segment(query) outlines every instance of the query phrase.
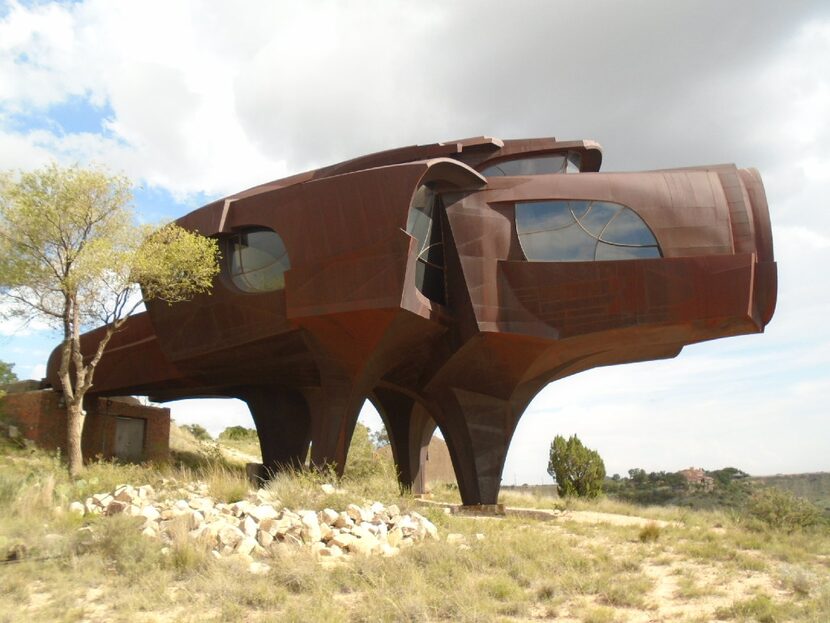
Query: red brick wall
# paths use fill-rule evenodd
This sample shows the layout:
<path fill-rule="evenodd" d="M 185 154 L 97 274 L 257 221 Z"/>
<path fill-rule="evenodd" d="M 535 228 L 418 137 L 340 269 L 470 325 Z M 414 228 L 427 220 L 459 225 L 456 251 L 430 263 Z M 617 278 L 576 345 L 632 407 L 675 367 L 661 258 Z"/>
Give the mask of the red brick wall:
<path fill-rule="evenodd" d="M 83 454 L 86 460 L 99 456 L 109 459 L 114 457 L 116 423 L 117 417 L 131 417 L 145 420 L 144 460 L 162 462 L 168 459 L 169 449 L 170 409 L 153 407 L 125 402 L 121 399 L 102 398 L 95 401 L 95 407 L 88 403 L 82 443 Z M 66 451 L 66 410 L 59 405 L 60 394 L 51 390 L 39 390 L 9 394 L 0 400 L 1 411 L 19 427 L 21 434 L 45 449 Z"/>

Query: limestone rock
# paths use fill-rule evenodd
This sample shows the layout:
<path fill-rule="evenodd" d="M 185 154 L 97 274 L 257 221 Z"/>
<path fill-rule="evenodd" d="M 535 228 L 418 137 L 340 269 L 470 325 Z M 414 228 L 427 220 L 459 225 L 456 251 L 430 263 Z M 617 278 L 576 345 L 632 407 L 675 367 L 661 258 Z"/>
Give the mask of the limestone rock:
<path fill-rule="evenodd" d="M 106 506 L 105 515 L 110 516 L 123 513 L 127 509 L 129 505 L 127 502 L 120 501 L 112 498 L 108 505 Z"/>
<path fill-rule="evenodd" d="M 346 510 L 346 514 L 353 522 L 358 523 L 362 522 L 363 511 L 359 505 L 352 503 L 347 506 Z"/>
<path fill-rule="evenodd" d="M 335 558 L 343 556 L 343 550 L 336 545 L 331 544 L 327 547 L 323 547 L 319 552 L 319 557 L 328 557 Z"/>
<path fill-rule="evenodd" d="M 245 537 L 244 533 L 235 526 L 227 525 L 223 525 L 218 532 L 218 537 L 219 541 L 223 546 L 234 547 Z"/>
<path fill-rule="evenodd" d="M 376 549 L 380 549 L 380 543 L 374 536 L 367 532 L 362 536 L 355 538 L 349 546 L 349 551 L 366 556 L 371 555 Z"/>
<path fill-rule="evenodd" d="M 268 548 L 274 540 L 274 538 L 268 531 L 264 530 L 259 530 L 257 534 L 257 541 L 263 548 Z"/>
<path fill-rule="evenodd" d="M 241 528 L 245 535 L 249 537 L 255 537 L 258 530 L 258 526 L 256 521 L 250 516 L 245 516 L 242 522 Z"/>
<path fill-rule="evenodd" d="M 306 543 L 315 543 L 321 541 L 321 532 L 317 516 L 313 511 L 308 511 L 302 515 L 301 519 L 302 523 L 302 529 L 301 536 Z"/>
<path fill-rule="evenodd" d="M 260 522 L 266 519 L 273 519 L 278 517 L 279 515 L 278 511 L 271 505 L 260 505 L 252 507 L 248 512 L 248 515 L 258 522 Z"/>
<path fill-rule="evenodd" d="M 255 548 L 258 545 L 255 539 L 247 536 L 240 540 L 236 547 L 236 552 L 243 555 L 249 555 Z"/>
<path fill-rule="evenodd" d="M 336 533 L 332 538 L 329 543 L 329 547 L 335 546 L 342 549 L 349 549 L 350 546 L 357 538 L 347 533 Z"/>
<path fill-rule="evenodd" d="M 339 515 L 337 512 L 330 508 L 326 508 L 318 513 L 318 519 L 321 524 L 326 524 L 332 527 L 338 519 Z"/>
<path fill-rule="evenodd" d="M 254 561 L 249 564 L 248 569 L 249 573 L 257 575 L 265 575 L 270 571 L 271 567 L 267 564 L 259 562 Z"/>

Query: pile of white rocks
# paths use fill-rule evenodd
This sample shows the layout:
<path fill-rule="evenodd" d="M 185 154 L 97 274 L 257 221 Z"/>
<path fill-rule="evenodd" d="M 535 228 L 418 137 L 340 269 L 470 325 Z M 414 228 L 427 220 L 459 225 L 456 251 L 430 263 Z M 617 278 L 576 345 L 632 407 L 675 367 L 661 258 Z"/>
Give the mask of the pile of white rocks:
<path fill-rule="evenodd" d="M 265 490 L 260 490 L 248 499 L 229 504 L 217 502 L 208 495 L 206 483 L 194 483 L 159 495 L 151 485 L 138 486 L 120 485 L 112 492 L 93 495 L 83 502 L 73 502 L 68 509 L 80 515 L 126 515 L 144 518 L 139 524 L 142 535 L 170 543 L 185 536 L 208 546 L 216 558 L 237 554 L 249 558 L 271 556 L 281 549 L 308 548 L 318 558 L 334 559 L 354 555 L 378 555 L 391 556 L 423 539 L 440 539 L 435 525 L 417 512 L 401 513 L 396 505 L 386 506 L 378 502 L 362 506 L 350 504 L 342 511 L 326 508 L 318 512 L 310 510 L 288 510 Z M 331 491 L 331 485 L 324 485 L 324 491 Z"/>

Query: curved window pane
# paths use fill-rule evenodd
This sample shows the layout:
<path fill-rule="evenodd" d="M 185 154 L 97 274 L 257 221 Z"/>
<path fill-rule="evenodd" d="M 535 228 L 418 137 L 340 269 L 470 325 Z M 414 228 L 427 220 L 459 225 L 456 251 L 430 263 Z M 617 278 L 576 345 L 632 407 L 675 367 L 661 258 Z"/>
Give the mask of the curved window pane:
<path fill-rule="evenodd" d="M 445 303 L 443 243 L 441 227 L 439 220 L 434 218 L 436 207 L 440 205 L 440 201 L 429 186 L 423 185 L 414 193 L 407 219 L 407 232 L 416 240 L 417 256 L 415 283 L 417 289 L 428 298 L 433 301 L 443 304 Z"/>
<path fill-rule="evenodd" d="M 607 225 L 617 214 L 622 209 L 622 205 L 600 202 L 589 202 L 589 207 L 582 216 L 575 215 L 578 224 L 582 227 L 594 238 L 600 238 Z"/>
<path fill-rule="evenodd" d="M 548 174 L 565 172 L 567 164 L 567 157 L 563 154 L 557 154 L 553 155 L 541 156 L 503 161 L 487 167 L 479 172 L 486 177 L 497 176 L 519 176 Z"/>
<path fill-rule="evenodd" d="M 427 244 L 432 225 L 432 216 L 434 201 L 434 193 L 425 185 L 419 188 L 413 197 L 408 215 L 406 231 L 416 239 L 419 254 L 423 251 Z"/>
<path fill-rule="evenodd" d="M 229 239 L 226 254 L 231 279 L 235 286 L 246 292 L 267 292 L 285 288 L 284 274 L 291 266 L 282 238 L 275 232 L 269 229 L 253 229 L 243 232 L 239 232 Z"/>
<path fill-rule="evenodd" d="M 634 245 L 639 246 L 656 244 L 653 236 L 650 230 L 644 227 L 642 221 L 638 215 L 628 208 L 623 208 L 608 225 L 602 235 L 603 241 L 614 244 Z"/>
<path fill-rule="evenodd" d="M 538 231 L 520 236 L 520 242 L 526 256 L 530 259 L 545 261 L 589 261 L 594 260 L 597 241 L 578 226 L 574 225 L 564 229 L 545 231 Z"/>
<path fill-rule="evenodd" d="M 556 200 L 520 203 L 516 205 L 516 226 L 520 244 L 528 260 L 541 261 L 577 261 L 641 259 L 661 257 L 659 246 L 651 231 L 638 215 L 628 208 L 616 203 L 593 201 L 575 201 Z"/>

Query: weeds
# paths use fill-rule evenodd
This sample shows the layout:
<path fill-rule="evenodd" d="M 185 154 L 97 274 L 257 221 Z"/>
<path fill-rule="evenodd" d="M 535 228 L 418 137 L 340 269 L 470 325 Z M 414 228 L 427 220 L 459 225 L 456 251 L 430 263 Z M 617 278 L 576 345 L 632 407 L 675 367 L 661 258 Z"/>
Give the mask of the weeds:
<path fill-rule="evenodd" d="M 749 621 L 761 623 L 777 623 L 790 620 L 791 608 L 775 602 L 767 595 L 761 594 L 746 600 L 734 602 L 731 606 L 717 609 L 714 615 L 720 619 L 733 619 L 739 621 Z"/>
<path fill-rule="evenodd" d="M 659 538 L 661 534 L 661 529 L 659 525 L 653 522 L 650 522 L 641 528 L 638 535 L 639 540 L 644 543 L 651 542 L 656 542 Z"/>
<path fill-rule="evenodd" d="M 23 544 L 21 563 L 0 566 L 0 612 L 17 612 L 24 606 L 30 621 L 94 620 L 325 621 L 492 621 L 557 617 L 597 623 L 639 619 L 661 620 L 690 607 L 686 619 L 714 620 L 717 616 L 738 621 L 830 621 L 830 534 L 820 526 L 789 532 L 777 529 L 749 530 L 743 516 L 673 509 L 646 509 L 641 516 L 678 522 L 677 526 L 662 528 L 584 524 L 447 515 L 437 506 L 417 509 L 439 527 L 440 534 L 462 533 L 464 542 L 428 541 L 402 551 L 394 558 L 355 558 L 332 567 L 320 563 L 305 550 L 282 549 L 265 561 L 271 569 L 263 575 L 251 575 L 245 558 L 230 556 L 218 561 L 180 526 L 167 543 L 139 536 L 138 519 L 123 516 L 80 518 L 64 510 L 69 502 L 125 483 L 161 485 L 162 478 L 176 478 L 175 488 L 194 477 L 207 483 L 211 497 L 232 501 L 249 494 L 241 469 L 213 460 L 197 466 L 127 466 L 98 462 L 91 465 L 81 481 L 70 481 L 56 456 L 26 449 L 0 450 L 0 554 Z M 399 492 L 394 474 L 383 465 L 363 461 L 338 481 L 332 472 L 304 470 L 278 476 L 268 487 L 271 495 L 293 509 L 344 508 L 348 503 L 378 500 L 410 510 L 418 501 Z M 768 594 L 725 604 L 729 584 L 738 576 L 767 578 Z M 602 499 L 589 503 L 569 500 L 570 509 L 633 515 L 641 509 Z M 676 590 L 661 595 L 657 578 L 680 568 Z M 713 599 L 712 578 L 722 578 L 721 596 Z M 455 488 L 443 487 L 441 495 L 457 495 Z M 523 506 L 535 504 L 525 496 Z"/>

